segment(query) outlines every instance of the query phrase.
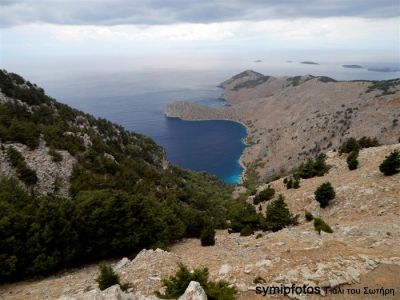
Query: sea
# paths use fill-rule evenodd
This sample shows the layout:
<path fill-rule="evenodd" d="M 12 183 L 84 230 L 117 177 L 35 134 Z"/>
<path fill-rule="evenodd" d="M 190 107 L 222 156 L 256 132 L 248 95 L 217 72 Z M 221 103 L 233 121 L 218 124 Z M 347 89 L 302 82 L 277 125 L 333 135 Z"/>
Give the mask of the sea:
<path fill-rule="evenodd" d="M 242 124 L 231 121 L 185 121 L 175 118 L 166 118 L 164 111 L 166 104 L 175 100 L 186 100 L 213 107 L 220 107 L 228 104 L 222 97 L 223 91 L 217 84 L 246 69 L 252 69 L 266 75 L 281 76 L 292 76 L 309 74 L 329 76 L 338 80 L 350 80 L 365 79 L 374 80 L 400 77 L 400 72 L 373 72 L 366 69 L 345 68 L 338 64 L 312 65 L 288 61 L 279 65 L 265 65 L 261 62 L 254 62 L 236 69 L 191 71 L 173 70 L 141 70 L 117 72 L 104 70 L 93 72 L 59 72 L 54 76 L 32 76 L 27 78 L 43 87 L 49 95 L 68 105 L 99 117 L 106 118 L 121 125 L 128 130 L 149 136 L 166 150 L 168 160 L 180 167 L 196 171 L 205 171 L 217 176 L 228 184 L 239 184 L 243 170 L 239 160 L 246 146 L 243 141 L 246 136 L 246 129 Z"/>

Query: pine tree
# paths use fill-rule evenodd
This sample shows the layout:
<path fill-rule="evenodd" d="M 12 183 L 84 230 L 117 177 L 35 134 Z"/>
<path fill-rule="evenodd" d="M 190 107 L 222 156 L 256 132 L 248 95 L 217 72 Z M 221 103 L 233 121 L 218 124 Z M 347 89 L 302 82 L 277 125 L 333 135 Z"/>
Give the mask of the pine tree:
<path fill-rule="evenodd" d="M 215 232 L 214 227 L 210 224 L 208 225 L 206 225 L 201 232 L 200 238 L 201 240 L 201 245 L 204 246 L 211 246 L 215 245 Z"/>
<path fill-rule="evenodd" d="M 100 290 L 104 290 L 116 284 L 120 284 L 120 281 L 119 277 L 114 271 L 111 266 L 108 265 L 104 263 L 99 264 L 100 274 L 96 281 L 98 282 Z"/>
<path fill-rule="evenodd" d="M 389 176 L 396 174 L 400 172 L 400 153 L 398 150 L 394 150 L 388 155 L 379 167 L 379 169 L 384 175 Z"/>
<path fill-rule="evenodd" d="M 266 216 L 267 228 L 273 231 L 277 231 L 282 229 L 287 226 L 292 225 L 298 225 L 298 215 L 294 216 L 290 212 L 287 205 L 284 201 L 284 197 L 280 194 L 277 200 L 274 201 L 267 206 L 266 212 Z"/>
<path fill-rule="evenodd" d="M 330 182 L 326 182 L 324 183 L 318 187 L 314 194 L 315 194 L 315 199 L 320 203 L 320 207 L 324 208 L 325 207 L 329 204 L 329 201 L 334 199 L 336 195 L 334 189 L 331 184 Z"/>
<path fill-rule="evenodd" d="M 354 150 L 348 155 L 347 160 L 347 162 L 349 170 L 353 170 L 357 169 L 359 163 L 357 159 L 359 154 L 359 152 L 358 150 Z"/>

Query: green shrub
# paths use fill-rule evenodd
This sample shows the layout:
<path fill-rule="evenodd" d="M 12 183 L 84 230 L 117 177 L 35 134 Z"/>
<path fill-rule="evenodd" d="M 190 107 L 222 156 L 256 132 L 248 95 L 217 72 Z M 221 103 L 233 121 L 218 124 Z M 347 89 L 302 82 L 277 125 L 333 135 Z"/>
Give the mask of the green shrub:
<path fill-rule="evenodd" d="M 380 164 L 379 169 L 385 176 L 390 176 L 396 174 L 400 172 L 400 152 L 397 150 L 393 150 L 389 155 L 385 157 L 384 161 Z"/>
<path fill-rule="evenodd" d="M 217 282 L 215 282 L 209 281 L 205 290 L 205 291 L 209 300 L 232 300 L 236 299 L 237 290 L 233 287 L 229 287 L 229 283 L 227 281 L 221 280 Z"/>
<path fill-rule="evenodd" d="M 287 205 L 284 201 L 284 197 L 280 194 L 278 197 L 278 199 L 272 202 L 267 206 L 266 213 L 266 225 L 267 229 L 274 231 L 280 230 L 287 226 L 292 225 L 298 225 L 298 215 L 294 216 L 292 215 L 287 207 Z"/>
<path fill-rule="evenodd" d="M 31 169 L 24 163 L 25 164 L 18 165 L 17 170 L 18 178 L 20 179 L 26 184 L 30 186 L 34 185 L 37 183 L 38 179 L 35 171 Z"/>
<path fill-rule="evenodd" d="M 328 172 L 329 168 L 326 163 L 326 155 L 322 153 L 321 153 L 314 159 L 309 159 L 305 164 L 301 164 L 296 171 L 296 173 L 300 178 L 305 179 L 312 178 L 318 176 L 322 176 Z"/>
<path fill-rule="evenodd" d="M 327 233 L 333 233 L 333 231 L 330 226 L 321 219 L 322 218 L 315 217 L 314 220 L 314 227 L 316 231 L 320 234 L 322 230 L 323 231 Z"/>
<path fill-rule="evenodd" d="M 285 178 L 284 183 L 286 184 L 286 188 L 289 189 L 293 189 L 291 188 L 298 189 L 300 186 L 300 175 L 297 173 L 295 173 L 295 174 L 289 177 Z"/>
<path fill-rule="evenodd" d="M 167 279 L 163 279 L 163 285 L 165 286 L 165 290 L 164 295 L 157 291 L 156 294 L 159 298 L 166 299 L 175 299 L 181 296 L 185 291 L 191 281 L 197 281 L 202 287 L 205 291 L 207 295 L 208 299 L 223 300 L 234 300 L 237 293 L 237 289 L 229 287 L 227 282 L 223 281 L 213 282 L 208 280 L 209 273 L 207 268 L 195 269 L 191 272 L 189 270 L 184 264 L 178 262 L 178 269 L 175 275 L 171 276 Z"/>
<path fill-rule="evenodd" d="M 306 221 L 310 222 L 311 221 L 314 219 L 313 215 L 311 215 L 313 214 L 307 211 L 305 211 L 305 217 Z"/>
<path fill-rule="evenodd" d="M 334 199 L 336 195 L 334 189 L 331 184 L 330 182 L 326 182 L 322 184 L 316 189 L 315 193 L 315 199 L 320 203 L 320 207 L 324 208 L 325 207 L 330 203 L 328 202 Z"/>
<path fill-rule="evenodd" d="M 215 232 L 214 228 L 211 224 L 206 226 L 205 227 L 201 232 L 200 238 L 202 247 L 203 246 L 211 246 L 215 245 Z"/>
<path fill-rule="evenodd" d="M 11 146 L 7 148 L 7 157 L 10 163 L 13 167 L 17 167 L 18 165 L 19 164 L 24 161 L 24 158 L 20 152 L 13 147 Z"/>
<path fill-rule="evenodd" d="M 52 161 L 55 162 L 61 162 L 63 160 L 63 156 L 58 152 L 55 149 L 51 148 L 50 148 L 48 152 L 49 155 L 52 156 Z"/>
<path fill-rule="evenodd" d="M 256 205 L 262 202 L 272 199 L 275 193 L 275 190 L 269 185 L 268 184 L 267 188 L 261 191 L 254 197 L 253 204 Z"/>
<path fill-rule="evenodd" d="M 100 273 L 99 277 L 95 280 L 98 282 L 99 288 L 100 290 L 104 290 L 116 284 L 120 284 L 120 280 L 119 277 L 114 271 L 111 266 L 108 265 L 104 263 L 103 263 L 99 265 Z"/>
<path fill-rule="evenodd" d="M 380 146 L 380 145 L 379 141 L 375 138 L 366 137 L 362 137 L 362 138 L 358 140 L 358 145 L 359 143 L 360 148 L 364 148 L 375 147 Z"/>
<path fill-rule="evenodd" d="M 286 183 L 285 184 L 287 189 L 292 189 L 293 187 L 293 178 L 291 177 L 287 178 L 289 179 L 285 178 L 286 179 Z"/>
<path fill-rule="evenodd" d="M 246 225 L 245 228 L 244 226 L 240 232 L 240 236 L 249 236 L 255 233 L 254 232 L 254 231 L 250 225 Z"/>
<path fill-rule="evenodd" d="M 358 150 L 354 150 L 348 155 L 347 159 L 347 163 L 349 170 L 353 170 L 357 169 L 359 163 L 357 157 L 358 159 L 359 152 Z"/>
<path fill-rule="evenodd" d="M 62 185 L 62 178 L 58 176 L 57 175 L 54 179 L 54 181 L 52 187 L 53 187 L 53 191 L 54 193 L 58 193 Z"/>
<path fill-rule="evenodd" d="M 361 148 L 360 147 L 356 139 L 352 137 L 350 138 L 349 138 L 341 145 L 339 149 L 339 153 L 349 153 L 353 151 L 357 151 Z"/>
<path fill-rule="evenodd" d="M 264 228 L 265 224 L 265 221 L 262 215 L 256 212 L 254 206 L 248 203 L 236 200 L 230 205 L 229 213 L 230 227 L 232 232 L 240 232 L 246 227 L 250 227 L 252 231 Z M 247 228 L 245 231 L 249 231 Z"/>
<path fill-rule="evenodd" d="M 294 178 L 293 184 L 293 188 L 296 189 L 300 188 L 300 178 Z"/>
<path fill-rule="evenodd" d="M 117 284 L 120 285 L 120 286 L 122 290 L 126 290 L 129 288 L 129 284 L 126 283 L 121 285 L 119 276 L 116 274 L 111 266 L 104 263 L 101 263 L 99 266 L 100 273 L 97 279 L 95 280 L 98 282 L 99 288 L 100 290 L 104 290 L 112 286 Z"/>
<path fill-rule="evenodd" d="M 363 148 L 376 147 L 380 145 L 379 141 L 375 138 L 365 137 L 365 136 L 358 140 L 354 138 L 349 138 L 341 145 L 339 149 L 339 153 L 349 153 L 354 151 L 358 151 Z"/>
<path fill-rule="evenodd" d="M 26 163 L 24 158 L 20 152 L 13 147 L 12 146 L 7 148 L 7 156 L 12 166 L 16 168 L 17 175 L 19 179 L 29 186 L 34 185 L 37 183 L 38 179 L 35 171 L 29 168 Z"/>

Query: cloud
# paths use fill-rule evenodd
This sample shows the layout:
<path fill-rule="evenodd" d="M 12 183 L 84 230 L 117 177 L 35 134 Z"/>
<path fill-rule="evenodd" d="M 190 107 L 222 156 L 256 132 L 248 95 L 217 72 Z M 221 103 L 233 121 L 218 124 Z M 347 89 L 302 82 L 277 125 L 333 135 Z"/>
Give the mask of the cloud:
<path fill-rule="evenodd" d="M 209 1 L 186 0 L 58 0 L 0 0 L 0 25 L 4 27 L 35 23 L 45 23 L 63 25 L 159 25 L 183 23 L 212 23 L 242 21 L 259 21 L 275 19 L 316 18 L 337 17 L 387 18 L 399 16 L 400 5 L 398 0 L 286 0 L 248 0 L 244 1 L 238 0 L 223 1 L 219 0 Z"/>

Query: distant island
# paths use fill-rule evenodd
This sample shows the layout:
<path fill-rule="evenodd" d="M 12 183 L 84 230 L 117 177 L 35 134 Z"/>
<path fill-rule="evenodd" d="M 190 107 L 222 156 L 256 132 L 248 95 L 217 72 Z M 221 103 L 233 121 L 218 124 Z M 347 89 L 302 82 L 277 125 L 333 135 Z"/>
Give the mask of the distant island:
<path fill-rule="evenodd" d="M 343 68 L 347 68 L 358 69 L 362 69 L 363 67 L 364 66 L 353 64 L 349 64 L 351 65 L 342 65 Z"/>
<path fill-rule="evenodd" d="M 301 64 L 314 65 L 318 65 L 320 64 L 312 61 L 302 61 Z"/>
<path fill-rule="evenodd" d="M 379 68 L 379 67 L 377 68 L 368 68 L 368 71 L 377 72 L 383 72 L 387 73 L 392 72 L 399 72 L 400 70 L 400 68 L 396 68 L 384 67 Z"/>
<path fill-rule="evenodd" d="M 261 63 L 263 61 L 259 59 L 258 60 L 254 60 L 255 63 Z"/>

